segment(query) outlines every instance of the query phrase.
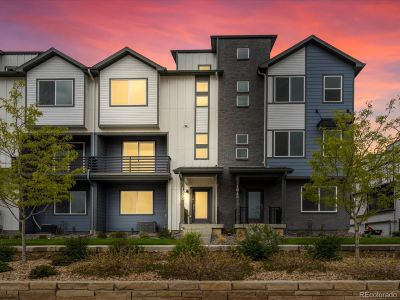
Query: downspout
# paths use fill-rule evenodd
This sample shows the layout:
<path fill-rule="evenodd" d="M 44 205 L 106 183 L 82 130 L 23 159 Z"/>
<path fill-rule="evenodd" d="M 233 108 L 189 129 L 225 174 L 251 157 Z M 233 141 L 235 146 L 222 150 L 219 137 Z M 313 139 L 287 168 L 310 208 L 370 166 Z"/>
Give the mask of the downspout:
<path fill-rule="evenodd" d="M 263 142 L 264 140 L 263 147 L 263 162 L 262 162 L 264 167 L 267 167 L 266 150 L 266 145 L 267 141 L 266 137 L 267 131 L 266 125 L 267 125 L 266 121 L 267 115 L 267 76 L 265 72 L 263 73 L 258 70 L 257 73 L 258 75 L 262 75 L 264 79 L 264 93 L 263 97 L 264 103 L 263 111 L 264 109 L 263 128 Z"/>

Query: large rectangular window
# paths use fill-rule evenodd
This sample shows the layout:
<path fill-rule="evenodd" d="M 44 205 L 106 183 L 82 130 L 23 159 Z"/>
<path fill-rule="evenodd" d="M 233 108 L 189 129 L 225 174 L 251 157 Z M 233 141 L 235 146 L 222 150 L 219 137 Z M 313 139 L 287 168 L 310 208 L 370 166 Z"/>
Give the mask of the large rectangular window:
<path fill-rule="evenodd" d="M 38 87 L 37 92 L 37 106 L 73 106 L 74 98 L 74 79 L 58 79 L 56 80 L 38 80 L 37 83 Z"/>
<path fill-rule="evenodd" d="M 54 207 L 54 214 L 57 215 L 85 215 L 86 213 L 86 191 L 70 191 L 69 193 L 70 197 L 69 201 L 55 202 Z"/>
<path fill-rule="evenodd" d="M 120 215 L 131 214 L 153 214 L 153 191 L 120 191 Z"/>
<path fill-rule="evenodd" d="M 111 90 L 110 95 L 111 97 L 110 102 L 111 106 L 143 106 L 147 105 L 147 79 L 110 79 L 110 88 Z"/>
<path fill-rule="evenodd" d="M 194 158 L 197 160 L 205 160 L 209 159 L 209 143 L 208 124 L 200 126 L 196 123 L 200 121 L 196 119 L 195 130 L 194 153 Z M 196 77 L 195 97 L 196 117 L 198 112 L 201 114 L 207 112 L 203 109 L 209 109 L 209 99 L 210 95 L 209 90 L 210 88 L 209 77 Z M 209 121 L 207 117 L 207 122 Z"/>
<path fill-rule="evenodd" d="M 293 131 L 274 131 L 274 157 L 304 157 L 304 131 L 297 131 L 291 130 Z"/>
<path fill-rule="evenodd" d="M 122 171 L 130 173 L 135 172 L 154 172 L 155 166 L 155 141 L 124 141 L 122 150 L 123 154 L 123 158 Z"/>
<path fill-rule="evenodd" d="M 324 102 L 342 102 L 342 97 L 343 77 L 338 75 L 331 76 L 325 76 L 323 77 L 324 85 L 324 89 L 323 93 L 324 95 L 324 99 L 323 97 Z"/>
<path fill-rule="evenodd" d="M 303 76 L 280 76 L 275 78 L 274 84 L 275 98 L 275 102 L 304 102 L 305 96 L 305 81 Z"/>
<path fill-rule="evenodd" d="M 314 199 L 307 199 L 306 195 L 303 195 L 304 187 L 301 187 L 301 212 L 337 212 L 337 187 L 325 187 L 315 188 L 315 192 Z"/>

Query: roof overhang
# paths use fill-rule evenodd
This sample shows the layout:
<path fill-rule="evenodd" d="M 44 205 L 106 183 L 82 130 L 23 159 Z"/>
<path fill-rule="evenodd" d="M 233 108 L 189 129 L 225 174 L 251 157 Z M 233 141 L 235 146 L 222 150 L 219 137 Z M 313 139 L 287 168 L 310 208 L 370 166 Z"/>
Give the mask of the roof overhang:
<path fill-rule="evenodd" d="M 161 76 L 176 76 L 195 75 L 221 75 L 223 74 L 223 70 L 165 70 L 159 72 Z"/>
<path fill-rule="evenodd" d="M 277 36 L 278 35 L 212 35 L 211 37 L 210 35 L 211 41 L 211 45 L 212 51 L 216 52 L 217 48 L 217 40 L 220 39 L 270 39 L 271 41 L 271 49 L 272 49 L 276 40 Z"/>
<path fill-rule="evenodd" d="M 253 167 L 229 167 L 229 171 L 231 174 L 240 175 L 284 175 L 288 173 L 292 173 L 294 171 L 292 168 L 282 167 L 273 167 L 275 168 L 255 166 Z"/>
<path fill-rule="evenodd" d="M 25 73 L 24 72 L 10 71 L 0 71 L 0 77 L 25 77 Z"/>
<path fill-rule="evenodd" d="M 354 69 L 356 75 L 364 68 L 365 64 L 337 48 L 326 42 L 314 35 L 312 35 L 284 51 L 267 61 L 259 65 L 259 69 L 263 70 L 271 66 L 289 56 L 300 49 L 304 47 L 308 44 L 312 43 L 324 49 L 343 60 L 353 65 Z"/>
<path fill-rule="evenodd" d="M 212 53 L 216 52 L 210 49 L 188 49 L 186 50 L 171 50 L 171 55 L 172 55 L 175 62 L 177 62 L 177 57 L 178 53 Z"/>
<path fill-rule="evenodd" d="M 222 174 L 223 172 L 223 167 L 180 167 L 172 171 L 176 174 L 190 174 L 194 175 L 199 174 Z"/>

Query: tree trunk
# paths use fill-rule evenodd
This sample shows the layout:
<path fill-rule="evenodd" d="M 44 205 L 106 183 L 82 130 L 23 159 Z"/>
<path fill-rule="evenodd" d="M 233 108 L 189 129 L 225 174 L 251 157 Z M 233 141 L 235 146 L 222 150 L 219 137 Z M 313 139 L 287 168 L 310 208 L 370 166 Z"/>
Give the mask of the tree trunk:
<path fill-rule="evenodd" d="M 22 246 L 21 259 L 23 263 L 26 263 L 27 259 L 26 258 L 26 240 L 25 231 L 26 223 L 25 218 L 21 220 L 21 240 Z"/>
<path fill-rule="evenodd" d="M 360 224 L 358 220 L 356 218 L 354 221 L 355 230 L 354 234 L 355 238 L 355 259 L 357 263 L 359 262 L 360 258 L 360 231 L 359 233 L 360 228 Z"/>

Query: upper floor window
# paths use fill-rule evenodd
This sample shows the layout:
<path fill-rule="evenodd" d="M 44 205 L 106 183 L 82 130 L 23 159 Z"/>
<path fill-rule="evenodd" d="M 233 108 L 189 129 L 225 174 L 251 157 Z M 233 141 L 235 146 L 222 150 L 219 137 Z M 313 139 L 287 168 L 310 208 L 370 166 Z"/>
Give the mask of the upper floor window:
<path fill-rule="evenodd" d="M 207 64 L 208 65 L 198 65 L 198 70 L 211 70 L 211 65 Z"/>
<path fill-rule="evenodd" d="M 304 131 L 275 131 L 274 140 L 274 157 L 304 157 Z"/>
<path fill-rule="evenodd" d="M 326 102 L 342 102 L 342 97 L 343 91 L 342 93 L 343 85 L 343 77 L 339 75 L 330 76 L 332 75 L 328 76 L 324 76 L 323 79 L 324 83 L 323 90 L 323 101 Z"/>
<path fill-rule="evenodd" d="M 86 214 L 86 191 L 69 191 L 70 199 L 66 201 L 59 202 L 55 202 L 54 209 L 54 214 L 57 215 L 57 214 L 64 215 L 66 214 L 71 215 L 82 215 Z"/>
<path fill-rule="evenodd" d="M 237 92 L 236 103 L 237 107 L 248 107 L 249 105 L 249 81 L 237 81 Z"/>
<path fill-rule="evenodd" d="M 38 86 L 37 98 L 37 102 L 38 106 L 73 106 L 73 102 L 74 92 L 73 93 L 74 85 L 74 79 L 60 79 L 58 80 L 38 80 L 37 84 Z"/>
<path fill-rule="evenodd" d="M 245 60 L 249 59 L 249 48 L 237 48 L 237 60 Z"/>
<path fill-rule="evenodd" d="M 209 134 L 208 130 L 209 124 L 204 124 L 204 116 L 209 114 L 209 99 L 210 95 L 209 92 L 210 86 L 209 77 L 199 76 L 201 77 L 196 77 L 195 103 L 196 105 L 195 109 L 196 119 L 195 129 L 194 154 L 194 158 L 197 160 L 209 160 Z M 206 117 L 207 123 L 208 121 L 208 117 Z M 203 116 L 199 118 L 196 116 Z"/>
<path fill-rule="evenodd" d="M 248 145 L 248 134 L 236 134 L 236 144 L 239 145 Z"/>
<path fill-rule="evenodd" d="M 111 79 L 110 82 L 111 87 L 111 91 L 110 95 L 111 97 L 110 102 L 111 106 L 147 106 L 147 79 Z"/>
<path fill-rule="evenodd" d="M 249 92 L 249 81 L 237 81 L 237 92 Z"/>
<path fill-rule="evenodd" d="M 275 77 L 275 84 L 274 88 L 275 94 L 275 102 L 304 102 L 305 96 L 305 80 L 303 76 L 287 76 L 283 77 Z"/>
<path fill-rule="evenodd" d="M 304 187 L 301 188 L 301 212 L 337 212 L 337 187 L 333 186 L 325 187 L 315 188 L 315 199 L 308 199 L 306 195 L 303 195 L 304 191 Z"/>
<path fill-rule="evenodd" d="M 248 148 L 236 148 L 236 159 L 239 160 L 247 160 L 248 158 Z"/>
<path fill-rule="evenodd" d="M 153 191 L 120 191 L 120 215 L 133 214 L 141 214 L 148 215 L 154 213 L 153 208 Z"/>

